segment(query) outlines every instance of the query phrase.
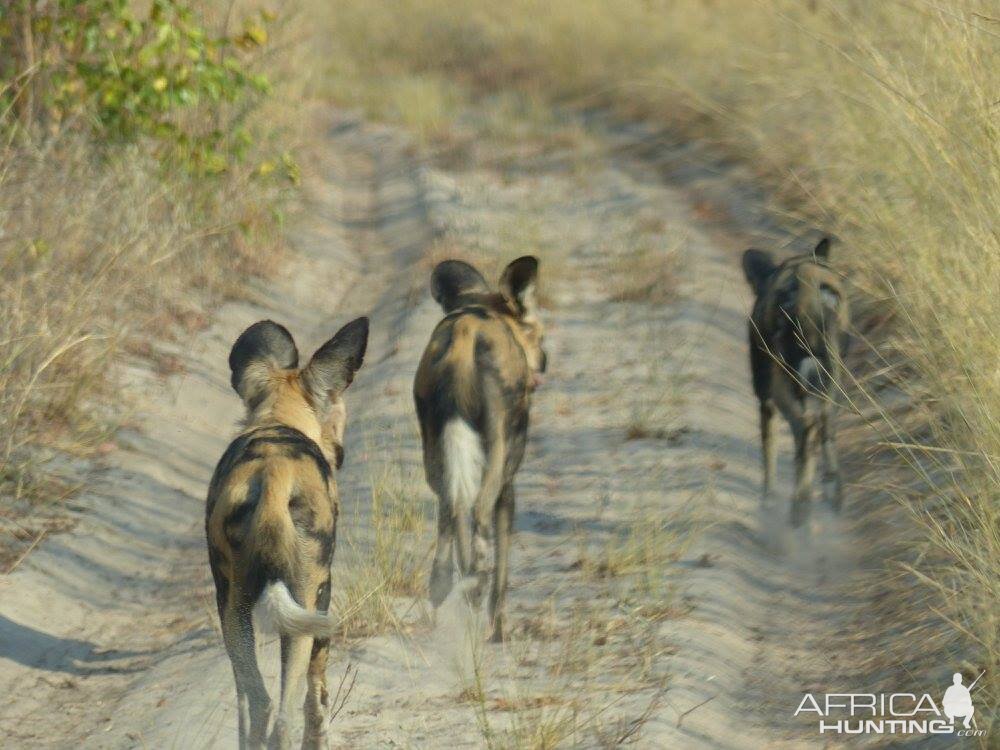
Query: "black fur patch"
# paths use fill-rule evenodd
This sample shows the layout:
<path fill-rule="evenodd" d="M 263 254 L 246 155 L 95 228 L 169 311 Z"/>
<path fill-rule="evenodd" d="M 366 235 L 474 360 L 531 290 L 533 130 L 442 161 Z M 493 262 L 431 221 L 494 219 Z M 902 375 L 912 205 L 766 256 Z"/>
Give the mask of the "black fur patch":
<path fill-rule="evenodd" d="M 223 574 L 221 569 L 222 557 L 218 549 L 209 544 L 209 561 L 216 589 L 216 602 L 220 620 L 223 619 L 226 604 L 228 597 L 230 584 Z"/>
<path fill-rule="evenodd" d="M 434 390 L 429 398 L 423 398 L 416 396 L 415 402 L 420 424 L 435 434 L 440 434 L 448 421 L 461 414 L 453 395 L 455 391 L 453 374 L 446 370 L 442 374 Z"/>
<path fill-rule="evenodd" d="M 311 458 L 324 479 L 328 481 L 332 475 L 331 467 L 319 446 L 304 434 L 294 428 L 283 426 L 270 426 L 252 430 L 237 437 L 229 446 L 217 465 L 213 477 L 212 486 L 245 461 L 256 460 L 268 455 L 274 455 L 273 451 L 269 452 L 265 449 L 277 447 L 281 449 L 279 455 L 291 459 L 301 459 L 305 457 Z"/>
<path fill-rule="evenodd" d="M 238 550 L 245 544 L 249 524 L 253 514 L 260 502 L 262 487 L 260 476 L 253 476 L 249 483 L 247 495 L 244 501 L 235 507 L 224 521 L 224 532 L 228 541 L 234 550 Z"/>

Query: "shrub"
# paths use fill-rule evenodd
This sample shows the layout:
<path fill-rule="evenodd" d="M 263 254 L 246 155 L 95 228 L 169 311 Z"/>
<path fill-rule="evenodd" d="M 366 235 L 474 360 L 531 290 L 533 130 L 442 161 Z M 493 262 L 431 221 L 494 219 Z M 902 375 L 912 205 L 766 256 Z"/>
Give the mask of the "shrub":
<path fill-rule="evenodd" d="M 252 136 L 240 122 L 239 109 L 248 105 L 254 96 L 268 91 L 269 83 L 266 75 L 246 73 L 248 51 L 266 43 L 268 14 L 250 17 L 239 34 L 213 33 L 187 0 L 155 0 L 141 13 L 130 0 L 62 0 L 39 7 L 30 0 L 21 0 L 0 13 L 0 45 L 15 52 L 0 70 L 0 76 L 13 83 L 6 87 L 7 108 L 12 105 L 22 126 L 40 126 L 51 133 L 66 128 L 90 130 L 99 139 L 112 143 L 149 139 L 161 158 L 169 157 L 200 173 L 217 173 L 245 155 Z M 236 115 L 224 120 L 221 106 L 232 105 Z"/>

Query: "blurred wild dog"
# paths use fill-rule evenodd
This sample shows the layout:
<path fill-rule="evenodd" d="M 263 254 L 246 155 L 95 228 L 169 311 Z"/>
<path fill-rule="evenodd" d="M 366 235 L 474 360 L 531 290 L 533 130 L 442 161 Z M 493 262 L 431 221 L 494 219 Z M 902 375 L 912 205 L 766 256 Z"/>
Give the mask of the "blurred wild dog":
<path fill-rule="evenodd" d="M 760 428 L 763 463 L 763 496 L 767 497 L 771 489 L 776 462 L 771 428 L 775 405 L 789 423 L 795 442 L 795 485 L 792 508 L 792 522 L 798 524 L 804 520 L 812 490 L 817 441 L 822 445 L 824 496 L 838 511 L 842 505 L 842 490 L 835 438 L 834 412 L 838 400 L 849 313 L 842 277 L 829 266 L 830 240 L 824 237 L 811 253 L 792 257 L 778 264 L 770 253 L 753 249 L 745 251 L 742 261 L 744 273 L 756 296 L 749 323 L 750 359 L 753 388 L 760 403 Z"/>
<path fill-rule="evenodd" d="M 542 328 L 537 313 L 538 259 L 527 255 L 511 262 L 502 273 L 498 292 L 492 290 L 480 273 L 467 263 L 451 260 L 440 263 L 432 273 L 431 292 L 446 314 L 433 332 L 415 375 L 414 395 L 421 430 L 426 478 L 439 499 L 437 548 L 430 576 L 430 599 L 436 608 L 445 600 L 453 585 L 453 548 L 461 573 L 479 578 L 472 599 L 478 604 L 490 573 L 485 568 L 491 525 L 493 530 L 495 567 L 489 609 L 493 641 L 504 638 L 504 602 L 508 579 L 509 549 L 515 505 L 513 480 L 523 458 L 527 436 L 531 395 L 546 368 Z"/>
<path fill-rule="evenodd" d="M 341 467 L 346 411 L 342 396 L 363 361 L 368 335 L 368 318 L 359 318 L 345 326 L 318 350 L 304 369 L 298 369 L 298 350 L 287 329 L 271 321 L 259 321 L 241 334 L 230 352 L 231 384 L 247 407 L 244 427 L 217 464 L 208 492 L 206 526 L 209 555 L 225 645 L 232 664 L 237 690 L 240 748 L 263 748 L 272 707 L 255 658 L 254 618 L 261 629 L 281 635 L 281 699 L 270 747 L 289 748 L 291 713 L 300 705 L 303 679 L 308 675 L 303 748 L 325 748 L 326 662 L 334 620 L 327 614 L 330 598 L 330 566 L 334 550 L 338 497 L 333 467 Z"/>

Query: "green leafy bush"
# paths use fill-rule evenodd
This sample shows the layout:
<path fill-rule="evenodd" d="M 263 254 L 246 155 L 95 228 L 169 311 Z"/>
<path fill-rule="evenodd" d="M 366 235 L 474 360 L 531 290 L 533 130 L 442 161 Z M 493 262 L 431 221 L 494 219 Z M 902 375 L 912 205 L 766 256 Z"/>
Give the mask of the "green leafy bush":
<path fill-rule="evenodd" d="M 240 33 L 212 32 L 189 0 L 155 0 L 141 13 L 130 0 L 64 0 L 40 5 L 32 0 L 17 0 L 0 13 L 0 48 L 15 51 L 0 61 L 1 93 L 7 100 L 2 110 L 14 109 L 22 126 L 37 126 L 57 131 L 67 128 L 90 128 L 105 142 L 133 141 L 147 137 L 159 150 L 158 156 L 175 160 L 197 173 L 217 173 L 245 157 L 253 136 L 239 124 L 244 110 L 270 86 L 266 76 L 248 73 L 251 52 L 267 43 L 270 14 L 262 13 L 247 20 Z"/>

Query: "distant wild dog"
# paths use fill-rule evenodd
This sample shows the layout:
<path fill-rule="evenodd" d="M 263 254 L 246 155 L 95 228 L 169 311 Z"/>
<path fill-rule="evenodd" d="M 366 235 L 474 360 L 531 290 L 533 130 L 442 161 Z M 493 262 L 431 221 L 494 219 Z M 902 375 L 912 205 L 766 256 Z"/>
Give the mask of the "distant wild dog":
<path fill-rule="evenodd" d="M 304 369 L 298 369 L 298 350 L 287 329 L 271 321 L 259 321 L 241 334 L 230 352 L 231 384 L 246 405 L 245 427 L 227 449 L 216 468 L 208 491 L 206 527 L 210 564 L 215 582 L 222 632 L 236 681 L 240 748 L 263 748 L 272 707 L 255 658 L 254 618 L 261 629 L 281 635 L 281 699 L 270 747 L 289 748 L 291 713 L 301 702 L 303 680 L 308 675 L 303 748 L 325 748 L 326 663 L 334 621 L 327 613 L 331 594 L 330 567 L 334 550 L 338 497 L 333 467 L 341 467 L 346 411 L 342 395 L 362 363 L 368 336 L 368 318 L 359 318 L 345 326 L 318 350 Z"/>
<path fill-rule="evenodd" d="M 763 463 L 763 495 L 770 494 L 775 468 L 775 457 L 771 427 L 775 405 L 789 423 L 795 442 L 795 483 L 791 520 L 797 524 L 804 520 L 812 490 L 817 442 L 821 444 L 824 463 L 824 496 L 839 511 L 842 501 L 842 490 L 835 438 L 834 412 L 837 401 L 849 315 L 848 305 L 841 277 L 829 265 L 830 240 L 824 237 L 811 253 L 792 257 L 778 264 L 770 253 L 753 249 L 745 251 L 742 261 L 744 273 L 756 296 L 749 323 L 750 359 L 753 388 L 760 403 L 760 428 Z"/>
<path fill-rule="evenodd" d="M 429 484 L 439 498 L 437 549 L 430 576 L 430 599 L 438 608 L 453 587 L 453 547 L 461 573 L 478 577 L 473 600 L 479 602 L 489 575 L 486 565 L 491 525 L 494 539 L 494 574 L 489 609 L 493 641 L 504 638 L 504 602 L 508 580 L 509 549 L 515 506 L 513 480 L 525 452 L 531 396 L 547 366 L 536 296 L 539 260 L 529 256 L 512 261 L 502 273 L 498 292 L 493 291 L 476 268 L 455 259 L 440 263 L 432 273 L 431 292 L 446 314 L 434 330 L 415 375 L 414 394 L 422 436 L 425 472 Z"/>

